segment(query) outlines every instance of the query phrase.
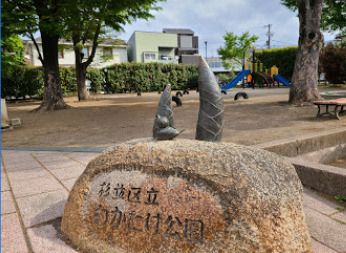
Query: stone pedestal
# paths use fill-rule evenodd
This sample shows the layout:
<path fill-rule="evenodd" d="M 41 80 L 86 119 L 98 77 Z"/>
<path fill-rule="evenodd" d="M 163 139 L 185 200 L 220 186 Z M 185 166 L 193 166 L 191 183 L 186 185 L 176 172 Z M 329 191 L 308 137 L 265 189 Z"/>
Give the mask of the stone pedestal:
<path fill-rule="evenodd" d="M 294 253 L 311 252 L 309 236 L 304 217 L 302 203 L 302 187 L 294 168 L 278 156 L 263 150 L 226 143 L 212 143 L 188 140 L 148 142 L 133 144 L 121 144 L 101 155 L 90 163 L 73 188 L 66 205 L 62 223 L 62 230 L 75 246 L 86 252 L 101 253 L 158 252 L 194 252 L 198 253 L 225 252 L 257 252 L 290 252 Z"/>

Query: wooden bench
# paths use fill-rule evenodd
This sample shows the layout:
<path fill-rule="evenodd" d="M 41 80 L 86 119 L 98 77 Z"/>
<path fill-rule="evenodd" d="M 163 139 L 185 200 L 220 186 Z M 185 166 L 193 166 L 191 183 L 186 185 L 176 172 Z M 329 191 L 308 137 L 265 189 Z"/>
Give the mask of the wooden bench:
<path fill-rule="evenodd" d="M 316 117 L 320 117 L 324 115 L 330 115 L 340 120 L 340 114 L 346 112 L 346 110 L 344 110 L 344 107 L 346 107 L 346 98 L 338 98 L 340 99 L 328 100 L 321 100 L 313 102 L 314 104 L 318 106 L 318 111 Z M 321 106 L 325 106 L 325 112 L 321 113 Z M 329 111 L 329 107 L 332 107 L 330 106 L 334 106 L 334 110 L 331 112 Z"/>

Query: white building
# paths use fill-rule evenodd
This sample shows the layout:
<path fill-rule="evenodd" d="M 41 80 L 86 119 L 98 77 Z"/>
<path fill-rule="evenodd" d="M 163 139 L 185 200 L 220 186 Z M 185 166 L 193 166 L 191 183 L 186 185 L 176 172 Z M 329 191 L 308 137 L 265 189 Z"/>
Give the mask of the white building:
<path fill-rule="evenodd" d="M 225 67 L 221 58 L 219 57 L 208 57 L 206 60 L 209 66 L 214 73 L 228 73 L 233 70 L 234 71 L 239 72 L 237 71 L 241 71 L 242 67 L 241 64 L 239 64 L 233 63 L 231 67 Z"/>
<path fill-rule="evenodd" d="M 127 51 L 127 43 L 119 39 L 106 39 L 98 44 L 94 59 L 90 66 L 97 68 L 101 68 L 115 64 L 126 62 L 128 62 Z M 75 58 L 72 41 L 64 40 L 59 40 L 59 65 L 64 66 L 75 66 Z M 24 52 L 24 56 L 27 63 L 36 66 L 42 66 L 38 56 L 39 55 L 34 44 L 31 40 L 29 40 L 24 42 L 25 47 Z M 92 49 L 92 44 L 86 43 L 86 47 L 82 51 L 84 55 L 82 59 L 87 59 Z M 37 38 L 36 40 L 42 54 L 42 43 L 40 38 Z"/>

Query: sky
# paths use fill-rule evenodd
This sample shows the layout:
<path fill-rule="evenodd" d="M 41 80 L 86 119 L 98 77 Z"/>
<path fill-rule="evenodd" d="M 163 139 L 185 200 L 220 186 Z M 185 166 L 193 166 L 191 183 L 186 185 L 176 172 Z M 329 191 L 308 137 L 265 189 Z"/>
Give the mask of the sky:
<path fill-rule="evenodd" d="M 293 45 L 297 45 L 298 39 L 299 23 L 297 15 L 286 7 L 280 4 L 280 0 L 167 0 L 159 5 L 162 9 L 157 12 L 153 12 L 155 18 L 147 21 L 143 20 L 136 21 L 131 24 L 124 26 L 125 32 L 119 34 L 118 37 L 127 41 L 134 31 L 152 31 L 161 32 L 163 28 L 187 28 L 192 29 L 199 38 L 199 50 L 200 54 L 205 55 L 205 41 L 207 41 L 207 50 L 208 56 L 217 56 L 217 49 L 223 45 L 223 35 L 227 32 L 232 32 L 239 35 L 247 31 L 260 37 L 256 43 L 256 48 L 264 48 L 266 43 L 268 29 L 265 25 L 271 24 L 273 34 L 271 43 L 273 47 L 283 47 Z M 333 40 L 335 34 L 324 33 L 325 41 Z"/>

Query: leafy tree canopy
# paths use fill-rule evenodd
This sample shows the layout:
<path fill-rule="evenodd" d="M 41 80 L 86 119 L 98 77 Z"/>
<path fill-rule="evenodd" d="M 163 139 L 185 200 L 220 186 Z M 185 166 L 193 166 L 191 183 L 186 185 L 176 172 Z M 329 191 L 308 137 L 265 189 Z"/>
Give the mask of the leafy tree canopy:
<path fill-rule="evenodd" d="M 64 20 L 63 15 L 64 13 L 63 4 L 66 0 L 59 1 L 49 0 L 4 0 L 2 4 L 2 29 L 3 37 L 11 36 L 9 35 L 14 34 L 20 34 L 27 35 L 32 34 L 40 30 L 44 30 L 56 34 L 61 34 L 64 30 Z M 45 6 L 48 8 L 35 8 L 35 4 L 37 6 Z M 39 22 L 39 17 L 40 17 L 43 22 Z"/>
<path fill-rule="evenodd" d="M 101 21 L 103 27 L 110 27 L 118 31 L 122 29 L 122 26 L 138 18 L 142 18 L 147 19 L 152 17 L 151 10 L 160 9 L 154 5 L 158 2 L 163 0 L 104 0 L 77 0 L 75 1 L 65 0 L 4 0 L 2 6 L 2 31 L 3 37 L 7 37 L 13 34 L 32 34 L 40 30 L 51 32 L 65 38 L 71 37 L 71 31 L 77 30 L 82 32 L 82 38 L 92 38 L 95 26 Z M 47 7 L 40 9 L 33 7 L 41 5 Z"/>
<path fill-rule="evenodd" d="M 1 40 L 2 52 L 1 51 L 2 63 L 3 67 L 12 66 L 16 65 L 20 65 L 24 63 L 24 58 L 23 54 L 24 46 L 21 38 L 17 35 L 13 35 L 5 39 Z"/>
<path fill-rule="evenodd" d="M 323 4 L 323 7 L 321 21 L 321 26 L 323 30 L 334 31 L 339 30 L 346 31 L 346 1 L 344 0 L 325 0 Z M 292 10 L 296 11 L 298 9 L 298 5 L 297 0 L 281 0 L 282 5 L 283 4 Z"/>
<path fill-rule="evenodd" d="M 86 69 L 94 58 L 99 36 L 102 28 L 109 27 L 117 31 L 122 29 L 122 26 L 138 18 L 148 18 L 152 17 L 150 11 L 158 8 L 154 5 L 162 0 L 78 0 L 73 1 L 69 0 L 4 0 L 2 7 L 2 25 L 3 36 L 7 38 L 12 34 L 24 34 L 28 36 L 32 39 L 39 54 L 39 58 L 43 66 L 45 77 L 45 89 L 42 103 L 39 109 L 47 110 L 67 108 L 62 96 L 61 87 L 59 78 L 58 57 L 58 42 L 60 38 L 72 39 L 76 58 L 76 73 L 78 84 L 78 97 L 84 99 L 86 94 L 85 83 Z M 92 40 L 92 48 L 91 53 L 84 63 L 82 61 L 84 55 L 81 51 L 87 40 Z M 42 41 L 42 55 L 33 34 L 40 30 Z"/>
<path fill-rule="evenodd" d="M 83 38 L 88 38 L 92 39 L 95 28 L 100 21 L 104 27 L 110 27 L 117 31 L 122 30 L 122 26 L 138 18 L 142 18 L 147 19 L 153 17 L 150 11 L 154 9 L 159 9 L 153 4 L 163 0 L 141 0 L 137 1 L 125 0 L 120 1 L 118 0 L 81 0 L 73 1 L 63 0 L 64 10 L 64 19 L 67 32 L 76 31 L 80 31 Z"/>
<path fill-rule="evenodd" d="M 164 0 L 141 0 L 137 1 L 125 0 L 79 0 L 71 2 L 64 0 L 64 7 L 65 11 L 64 18 L 65 27 L 66 31 L 64 37 L 73 39 L 74 46 L 80 49 L 83 48 L 87 41 L 92 41 L 93 49 L 97 46 L 97 43 L 108 37 L 111 30 L 117 31 L 121 31 L 123 26 L 139 18 L 144 19 L 148 19 L 153 17 L 150 11 L 160 9 L 154 5 L 158 2 Z M 90 63 L 94 55 L 92 51 L 90 57 L 86 60 Z M 106 37 L 102 37 L 104 34 Z"/>
<path fill-rule="evenodd" d="M 241 60 L 244 58 L 248 58 L 250 55 L 250 50 L 253 46 L 253 45 L 258 39 L 258 37 L 254 35 L 250 35 L 249 32 L 243 33 L 242 35 L 238 36 L 231 32 L 227 32 L 224 36 L 225 45 L 222 47 L 218 48 L 218 53 L 223 61 L 225 66 L 228 67 L 235 63 L 242 64 Z"/>

